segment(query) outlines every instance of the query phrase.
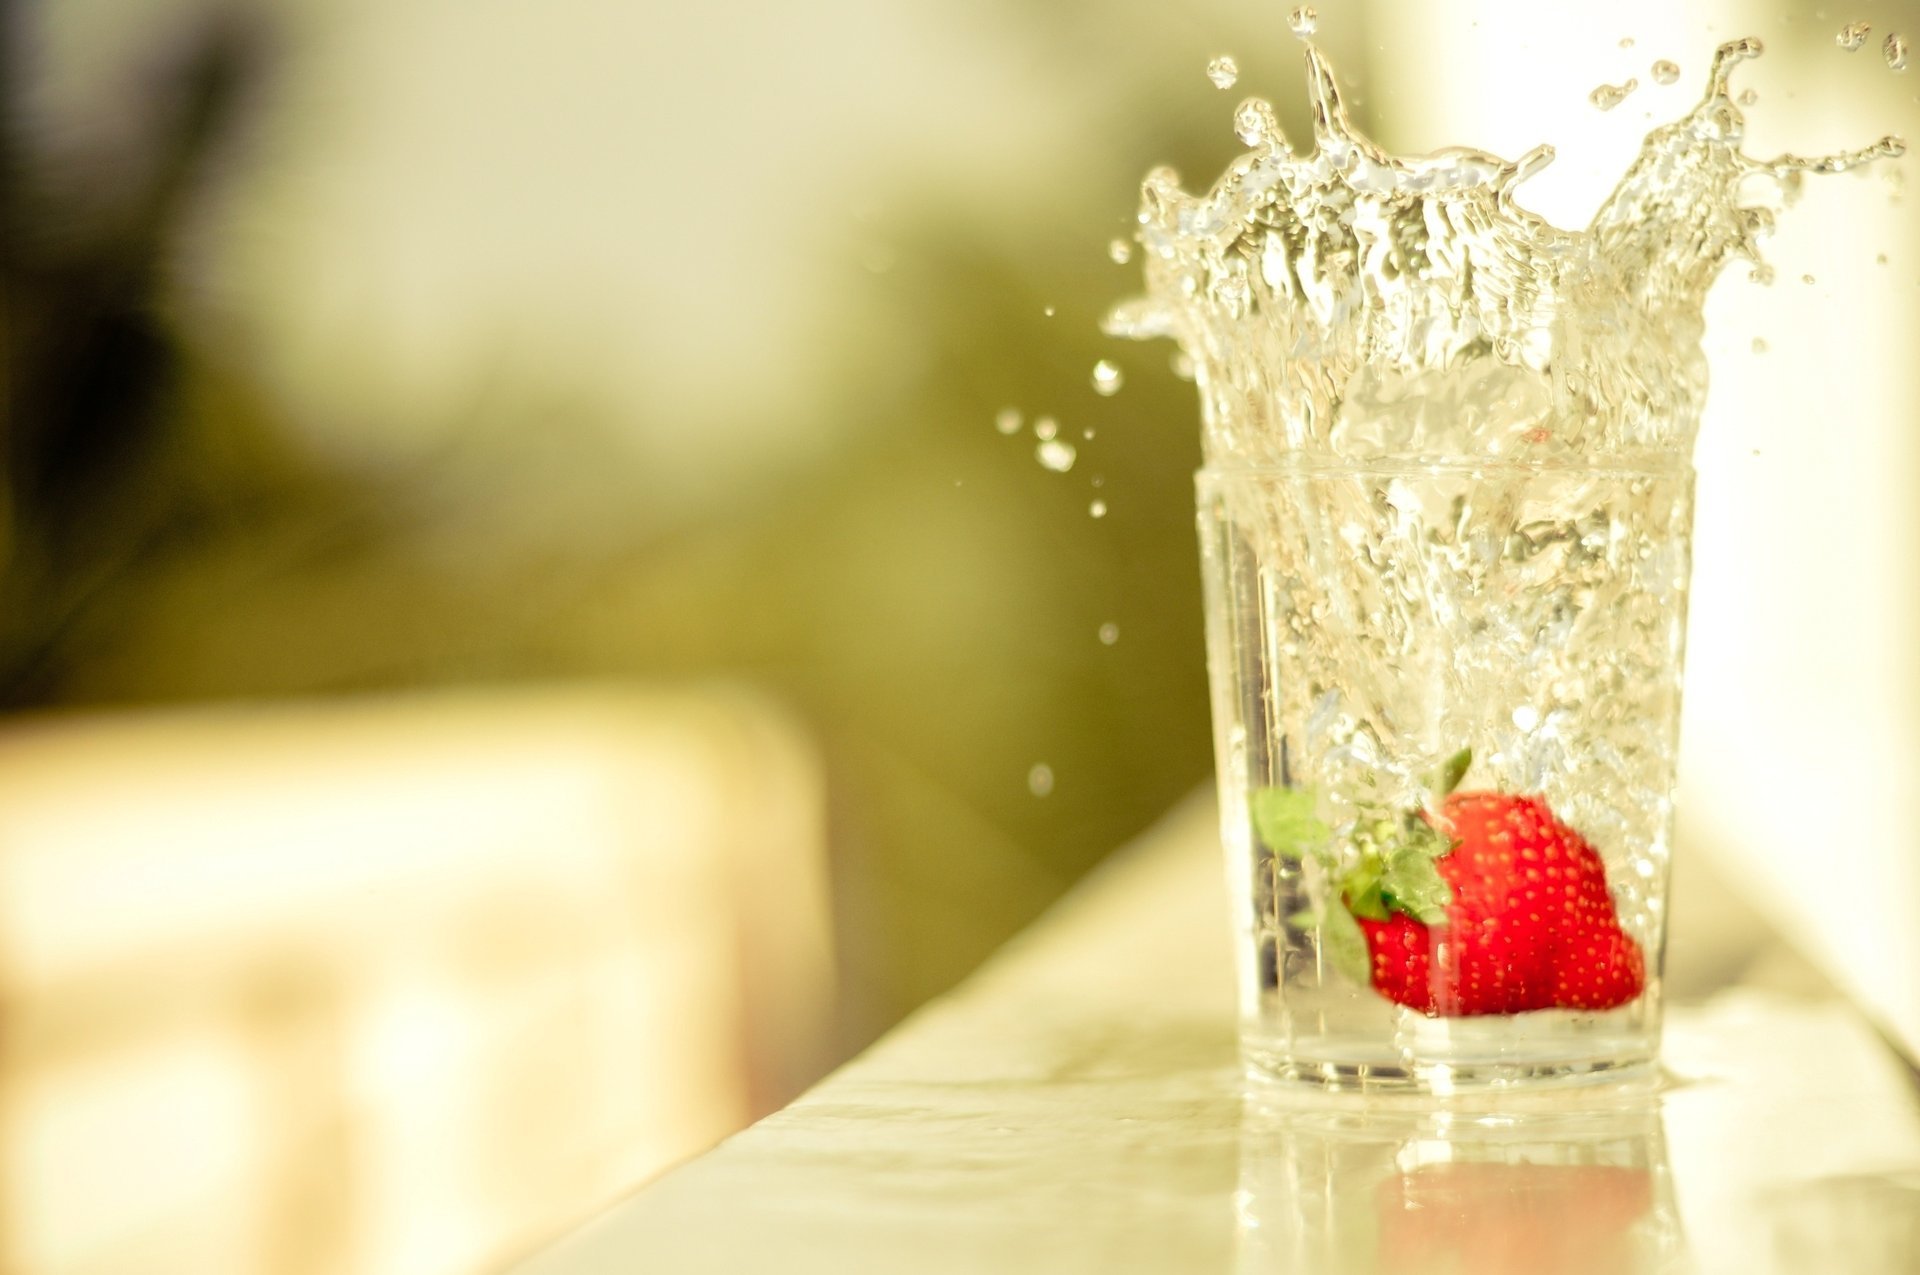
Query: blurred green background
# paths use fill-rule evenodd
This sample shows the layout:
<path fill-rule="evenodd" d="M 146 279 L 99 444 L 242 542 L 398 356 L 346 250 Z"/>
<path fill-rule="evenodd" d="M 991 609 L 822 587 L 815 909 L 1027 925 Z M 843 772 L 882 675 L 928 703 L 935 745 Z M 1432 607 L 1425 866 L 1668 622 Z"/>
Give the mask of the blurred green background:
<path fill-rule="evenodd" d="M 586 678 L 747 681 L 790 702 L 820 740 L 829 778 L 846 1046 L 852 1047 L 964 974 L 1108 851 L 1205 779 L 1210 767 L 1190 474 L 1198 459 L 1195 402 L 1163 345 L 1131 347 L 1100 336 L 1097 318 L 1138 279 L 1107 252 L 1129 230 L 1139 176 L 1158 162 L 1202 178 L 1236 152 L 1230 109 L 1246 91 L 1271 93 L 1292 136 L 1306 136 L 1296 54 L 1279 5 L 829 1 L 803 6 L 332 0 L 29 0 L 11 6 L 6 57 L 6 512 L 0 592 L 0 706 L 11 709 L 329 696 L 426 686 Z M 1540 138 L 1536 115 L 1591 120 L 1584 94 L 1629 55 L 1582 37 L 1565 69 L 1537 59 L 1532 72 L 1560 86 L 1536 112 L 1507 109 L 1516 137 L 1435 135 L 1446 114 L 1409 104 L 1481 99 L 1473 66 L 1428 50 L 1420 24 L 1469 40 L 1484 14 L 1420 15 L 1416 5 L 1326 3 L 1321 24 L 1362 123 L 1396 146 L 1468 141 L 1515 154 Z M 1721 6 L 1692 13 L 1684 46 L 1632 52 L 1680 60 L 1690 96 L 1727 7 L 1776 33 L 1838 21 L 1807 7 Z M 1036 464 L 1034 435 L 995 429 L 1001 409 L 1054 418 L 1079 455 L 1065 474 Z M 1858 144 L 1893 124 L 1855 108 L 1807 145 Z M 1610 119 L 1613 172 L 1646 125 L 1625 109 Z M 1126 375 L 1118 396 L 1096 395 L 1088 373 L 1105 356 Z M 1231 50 L 1241 85 L 1223 94 L 1201 68 Z"/>

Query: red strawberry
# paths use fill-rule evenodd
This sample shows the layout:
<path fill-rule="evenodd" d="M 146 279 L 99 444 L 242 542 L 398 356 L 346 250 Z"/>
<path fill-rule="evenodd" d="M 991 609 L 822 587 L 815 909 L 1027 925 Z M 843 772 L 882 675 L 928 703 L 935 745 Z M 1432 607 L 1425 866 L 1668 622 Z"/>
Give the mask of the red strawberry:
<path fill-rule="evenodd" d="M 1444 924 L 1431 927 L 1402 910 L 1381 919 L 1357 918 L 1367 943 L 1373 986 L 1390 1000 L 1431 1016 L 1508 1014 L 1555 1007 L 1595 1011 L 1620 1007 L 1638 997 L 1644 989 L 1644 958 L 1637 944 L 1619 926 L 1600 857 L 1578 832 L 1557 820 L 1541 798 L 1469 791 L 1448 796 L 1442 804 L 1443 823 L 1450 826 L 1457 844 L 1433 863 L 1451 891 Z"/>

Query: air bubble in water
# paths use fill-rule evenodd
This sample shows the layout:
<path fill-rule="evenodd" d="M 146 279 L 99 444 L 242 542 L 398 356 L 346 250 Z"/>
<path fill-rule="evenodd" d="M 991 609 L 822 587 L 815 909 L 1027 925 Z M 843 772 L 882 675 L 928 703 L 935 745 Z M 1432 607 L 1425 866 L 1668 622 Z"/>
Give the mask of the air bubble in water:
<path fill-rule="evenodd" d="M 1845 51 L 1852 52 L 1859 50 L 1864 44 L 1872 28 L 1869 22 L 1855 22 L 1843 27 L 1835 37 L 1836 45 Z"/>
<path fill-rule="evenodd" d="M 1093 367 L 1091 377 L 1092 388 L 1102 396 L 1109 397 L 1117 393 L 1122 386 L 1124 378 L 1120 369 L 1108 359 L 1101 359 Z"/>
<path fill-rule="evenodd" d="M 1754 354 L 1765 354 L 1769 348 L 1767 343 L 1764 338 L 1755 336 L 1752 340 L 1751 345 L 1751 349 Z"/>
<path fill-rule="evenodd" d="M 1096 499 L 1090 503 L 1089 510 L 1090 516 L 1096 519 L 1103 518 L 1107 512 L 1107 506 L 1104 500 Z"/>
<path fill-rule="evenodd" d="M 1058 430 L 1058 424 L 1055 418 L 1048 416 L 1036 418 L 1033 427 L 1035 436 L 1042 441 L 1050 440 L 1056 437 Z"/>
<path fill-rule="evenodd" d="M 1229 89 L 1237 82 L 1239 71 L 1237 63 L 1232 56 L 1222 55 L 1211 60 L 1208 64 L 1206 70 L 1207 77 L 1216 88 L 1223 90 Z"/>
<path fill-rule="evenodd" d="M 1054 789 L 1054 776 L 1050 767 L 1044 763 L 1037 763 L 1030 770 L 1028 776 L 1029 791 L 1036 797 L 1047 797 Z"/>
<path fill-rule="evenodd" d="M 996 428 L 1001 435 L 1013 435 L 1019 431 L 1023 422 L 1022 414 L 1019 410 L 1010 407 L 1001 410 L 995 417 Z"/>
<path fill-rule="evenodd" d="M 1117 264 L 1126 264 L 1130 261 L 1132 253 L 1132 246 L 1127 240 L 1115 237 L 1108 245 L 1108 254 L 1111 260 Z"/>
<path fill-rule="evenodd" d="M 1654 81 L 1661 85 L 1670 85 L 1676 82 L 1680 75 L 1680 69 L 1678 65 L 1670 60 L 1659 60 L 1654 63 L 1651 69 L 1651 75 Z"/>
<path fill-rule="evenodd" d="M 1299 5 L 1291 10 L 1288 16 L 1288 25 L 1291 32 L 1298 38 L 1305 39 L 1313 35 L 1317 29 L 1317 10 L 1309 5 Z"/>
<path fill-rule="evenodd" d="M 1908 60 L 1908 43 L 1905 37 L 1898 33 L 1890 33 L 1883 42 L 1882 51 L 1886 66 L 1897 72 L 1906 70 Z"/>
<path fill-rule="evenodd" d="M 1078 455 L 1072 444 L 1056 439 L 1046 439 L 1036 446 L 1036 456 L 1042 467 L 1054 472 L 1065 472 L 1071 469 Z"/>
<path fill-rule="evenodd" d="M 1618 85 L 1602 84 L 1593 89 L 1589 95 L 1588 99 L 1592 105 L 1603 111 L 1610 111 L 1638 88 L 1637 79 L 1629 78 L 1624 84 Z"/>
<path fill-rule="evenodd" d="M 1756 104 L 1759 100 L 1759 95 L 1755 89 L 1747 88 L 1740 93 L 1737 99 L 1739 105 L 1750 107 Z"/>
<path fill-rule="evenodd" d="M 1119 630 L 1117 624 L 1109 622 L 1101 625 L 1098 632 L 1099 639 L 1102 644 L 1111 646 L 1117 642 L 1119 635 Z"/>

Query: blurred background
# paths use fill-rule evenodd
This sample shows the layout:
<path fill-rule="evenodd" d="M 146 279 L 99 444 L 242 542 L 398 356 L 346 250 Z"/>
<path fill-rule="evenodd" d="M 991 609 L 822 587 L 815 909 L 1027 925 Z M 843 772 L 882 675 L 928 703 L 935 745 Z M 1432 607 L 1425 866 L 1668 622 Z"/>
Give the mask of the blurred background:
<path fill-rule="evenodd" d="M 1111 342 L 1096 321 L 1139 277 L 1112 257 L 1147 167 L 1170 162 L 1200 187 L 1236 152 L 1231 108 L 1248 92 L 1272 97 L 1291 136 L 1307 138 L 1297 48 L 1269 0 L 618 5 L 584 0 L 8 0 L 0 50 L 6 359 L 0 546 L 0 1272 L 486 1270 L 786 1098 L 969 971 L 1101 859 L 1207 780 L 1210 765 L 1192 512 L 1198 413 L 1167 346 Z M 1724 279 L 1708 316 L 1715 387 L 1703 436 L 1680 849 L 1714 873 L 1682 906 L 1723 937 L 1698 969 L 1738 975 L 1747 927 L 1775 928 L 1912 1050 L 1920 1045 L 1920 841 L 1900 807 L 1920 760 L 1920 464 L 1907 363 L 1920 328 L 1920 230 L 1896 165 L 1810 183 L 1770 248 L 1779 283 Z M 1882 58 L 1888 33 L 1920 34 L 1920 0 L 1855 4 L 1324 0 L 1320 25 L 1362 122 L 1390 149 L 1560 147 L 1526 202 L 1564 224 L 1582 224 L 1650 127 L 1692 103 L 1719 41 L 1758 33 L 1751 152 L 1834 150 L 1920 129 L 1920 80 Z M 1634 77 L 1638 89 L 1607 113 L 1587 93 Z M 1242 72 L 1224 93 L 1203 72 L 1226 52 Z M 1037 460 L 1041 417 L 1074 452 Z M 1121 370 L 1118 394 L 1091 383 L 1100 358 Z M 1852 21 L 1873 27 L 1855 53 L 1834 39 Z"/>

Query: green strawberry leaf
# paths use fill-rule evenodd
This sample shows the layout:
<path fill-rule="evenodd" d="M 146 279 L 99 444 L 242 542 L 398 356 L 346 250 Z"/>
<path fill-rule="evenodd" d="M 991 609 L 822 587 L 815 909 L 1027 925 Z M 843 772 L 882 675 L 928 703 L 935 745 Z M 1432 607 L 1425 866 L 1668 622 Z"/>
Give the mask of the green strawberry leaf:
<path fill-rule="evenodd" d="M 1429 926 L 1446 922 L 1446 908 L 1452 900 L 1451 888 L 1436 868 L 1433 858 L 1419 849 L 1403 848 L 1394 852 L 1381 875 L 1378 888 L 1382 897 L 1390 907 L 1405 912 Z"/>
<path fill-rule="evenodd" d="M 1251 811 L 1254 827 L 1263 843 L 1277 856 L 1298 861 L 1317 848 L 1330 836 L 1330 829 L 1315 815 L 1316 797 L 1310 788 L 1269 787 L 1256 791 L 1251 800 Z"/>
<path fill-rule="evenodd" d="M 1443 762 L 1430 780 L 1430 790 L 1436 799 L 1445 797 L 1459 786 L 1472 764 L 1472 748 L 1463 748 Z"/>
<path fill-rule="evenodd" d="M 1318 928 L 1321 952 L 1326 960 L 1345 977 L 1363 986 L 1370 984 L 1370 960 L 1364 934 L 1351 912 L 1336 900 L 1329 904 Z"/>
<path fill-rule="evenodd" d="M 1411 817 L 1401 836 L 1396 848 L 1424 855 L 1430 859 L 1441 857 L 1450 851 L 1455 843 L 1454 839 L 1416 817 Z"/>
<path fill-rule="evenodd" d="M 1390 914 L 1383 890 L 1384 861 L 1376 854 L 1370 854 L 1363 857 L 1341 880 L 1341 892 L 1347 907 L 1355 916 L 1378 921 L 1387 920 Z"/>

